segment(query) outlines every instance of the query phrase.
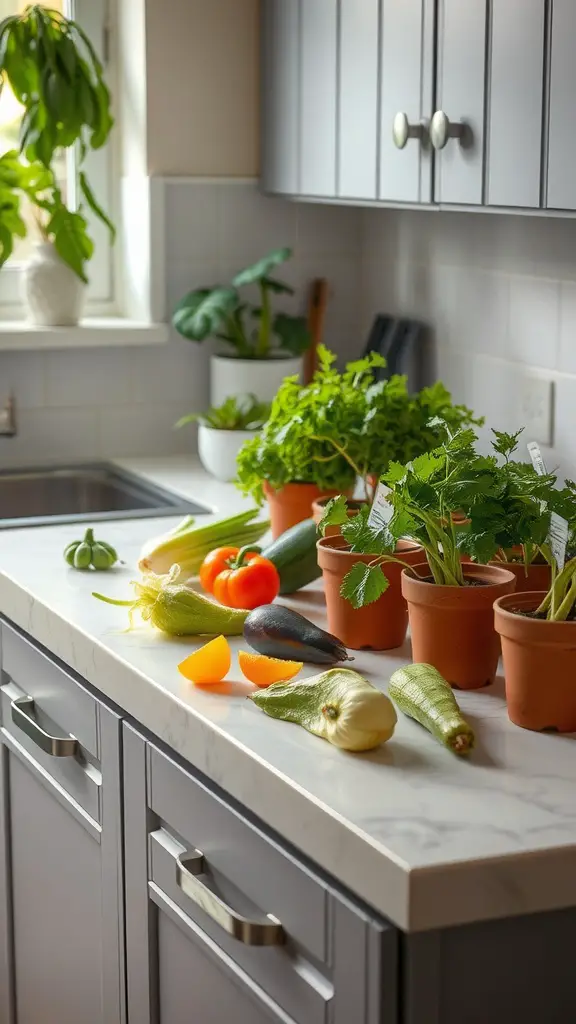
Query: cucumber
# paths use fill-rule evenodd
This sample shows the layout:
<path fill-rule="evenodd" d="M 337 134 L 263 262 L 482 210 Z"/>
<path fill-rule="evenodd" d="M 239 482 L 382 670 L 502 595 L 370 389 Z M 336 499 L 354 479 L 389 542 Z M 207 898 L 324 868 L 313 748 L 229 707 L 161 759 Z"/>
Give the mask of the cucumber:
<path fill-rule="evenodd" d="M 316 544 L 318 537 L 315 521 L 311 518 L 295 525 L 285 532 L 267 548 L 262 552 L 262 556 L 273 562 L 280 576 L 281 585 L 280 590 L 281 595 L 294 593 L 321 576 L 321 570 L 318 565 Z"/>
<path fill-rule="evenodd" d="M 393 673 L 388 685 L 388 695 L 403 713 L 414 719 L 435 736 L 438 741 L 458 755 L 468 754 L 474 746 L 474 732 L 463 717 L 450 685 L 433 666 L 426 664 L 414 664 Z"/>

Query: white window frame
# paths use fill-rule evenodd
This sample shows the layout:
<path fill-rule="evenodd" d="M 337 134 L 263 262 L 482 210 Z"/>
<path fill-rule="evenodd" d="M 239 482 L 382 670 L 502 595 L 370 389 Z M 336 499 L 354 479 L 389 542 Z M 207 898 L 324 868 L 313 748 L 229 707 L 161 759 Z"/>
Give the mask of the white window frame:
<path fill-rule="evenodd" d="M 94 254 L 87 267 L 89 281 L 86 306 L 87 316 L 106 317 L 118 312 L 117 279 L 117 266 L 119 258 L 111 245 L 108 230 L 90 211 L 86 211 L 90 232 L 95 244 Z M 112 56 L 111 24 L 109 0 L 65 0 L 64 8 L 67 15 L 78 21 L 89 37 L 105 66 L 106 80 L 114 98 L 116 94 L 117 75 Z M 119 207 L 116 187 L 119 180 L 117 155 L 119 147 L 115 143 L 118 122 L 117 118 L 109 143 L 103 149 L 89 153 L 84 164 L 90 182 L 99 202 L 115 223 Z M 24 267 L 24 263 L 8 263 L 0 270 L 0 322 L 24 319 L 24 307 L 21 297 L 21 277 Z M 75 161 L 73 153 L 69 153 L 68 168 L 70 185 L 69 196 L 75 200 L 75 186 L 74 179 Z"/>

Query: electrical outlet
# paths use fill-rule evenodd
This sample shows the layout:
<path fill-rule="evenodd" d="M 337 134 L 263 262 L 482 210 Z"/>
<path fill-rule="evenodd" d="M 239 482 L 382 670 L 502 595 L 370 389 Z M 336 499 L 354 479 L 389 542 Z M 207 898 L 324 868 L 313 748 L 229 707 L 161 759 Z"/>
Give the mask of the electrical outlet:
<path fill-rule="evenodd" d="M 524 435 L 527 441 L 531 440 L 546 446 L 553 446 L 553 425 L 554 385 L 553 381 L 540 376 L 524 374 L 519 381 L 519 425 L 525 426 Z"/>

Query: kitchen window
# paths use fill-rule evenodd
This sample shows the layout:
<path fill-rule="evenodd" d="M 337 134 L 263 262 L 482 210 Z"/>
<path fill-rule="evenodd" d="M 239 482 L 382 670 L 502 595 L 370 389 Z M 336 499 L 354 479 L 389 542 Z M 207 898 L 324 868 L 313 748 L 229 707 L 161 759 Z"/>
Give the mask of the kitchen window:
<path fill-rule="evenodd" d="M 114 305 L 113 252 L 107 230 L 89 211 L 85 211 L 89 220 L 90 232 L 95 244 L 95 252 L 88 266 L 88 312 L 95 316 L 108 314 Z M 38 234 L 32 210 L 24 210 L 29 233 L 25 240 L 17 240 L 13 256 L 0 272 L 0 319 L 17 319 L 22 312 L 20 297 L 20 275 Z M 108 0 L 42 0 L 42 5 L 57 10 L 78 21 L 86 32 L 105 64 L 108 64 Z M 85 163 L 87 174 L 100 203 L 114 221 L 113 147 L 109 145 L 100 150 L 90 154 Z M 0 154 L 17 147 L 19 123 L 22 109 L 6 83 L 0 93 Z M 77 200 L 75 151 L 71 150 L 62 155 L 55 169 L 68 204 L 74 206 Z M 31 0 L 0 0 L 0 19 L 22 12 Z M 115 88 L 110 67 L 106 67 L 106 78 L 114 98 Z"/>

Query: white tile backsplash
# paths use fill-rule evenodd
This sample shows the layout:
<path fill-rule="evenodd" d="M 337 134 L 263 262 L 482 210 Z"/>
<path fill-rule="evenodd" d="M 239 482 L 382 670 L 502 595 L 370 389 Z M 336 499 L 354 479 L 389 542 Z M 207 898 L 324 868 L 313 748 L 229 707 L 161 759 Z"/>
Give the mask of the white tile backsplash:
<path fill-rule="evenodd" d="M 555 382 L 555 441 L 548 455 L 550 465 L 559 464 L 564 472 L 576 474 L 576 220 L 548 217 L 529 217 L 502 214 L 364 210 L 363 253 L 363 323 L 368 325 L 376 312 L 385 311 L 415 315 L 430 324 L 435 340 L 435 369 L 459 401 L 465 402 L 488 418 L 488 426 L 510 430 L 523 426 L 518 380 L 521 373 L 537 373 Z"/>
<path fill-rule="evenodd" d="M 0 406 L 12 387 L 16 397 L 20 433 L 13 439 L 0 439 L 0 465 L 92 458 L 186 452 L 195 450 L 195 430 L 174 431 L 173 423 L 186 412 L 204 410 L 208 404 L 209 360 L 213 345 L 187 342 L 174 332 L 169 344 L 155 347 L 43 352 L 0 352 Z M 323 207 L 261 196 L 254 182 L 168 179 L 166 202 L 167 304 L 169 311 L 190 290 L 228 280 L 238 271 L 276 247 L 291 245 L 295 251 L 294 259 L 280 270 L 280 275 L 298 291 L 294 297 L 281 297 L 279 305 L 284 309 L 304 312 L 310 284 L 314 277 L 327 276 L 331 290 L 325 341 L 341 354 L 357 355 L 363 342 L 361 291 L 363 211 Z"/>

